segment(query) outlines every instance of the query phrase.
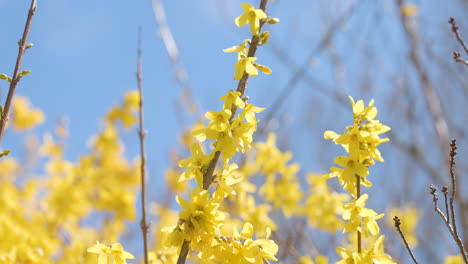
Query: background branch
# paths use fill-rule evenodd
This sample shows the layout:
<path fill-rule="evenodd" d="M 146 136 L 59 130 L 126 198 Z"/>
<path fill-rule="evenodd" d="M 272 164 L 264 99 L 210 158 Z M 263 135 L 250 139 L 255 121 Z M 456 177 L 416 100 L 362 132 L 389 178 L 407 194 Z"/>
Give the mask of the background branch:
<path fill-rule="evenodd" d="M 139 129 L 138 133 L 140 141 L 140 152 L 141 162 L 140 166 L 141 186 L 141 195 L 142 217 L 140 225 L 142 231 L 144 248 L 144 263 L 147 264 L 149 263 L 148 256 L 148 238 L 149 224 L 147 223 L 146 204 L 146 184 L 147 180 L 146 173 L 146 163 L 145 146 L 144 142 L 146 133 L 144 129 L 144 112 L 143 103 L 142 80 L 142 48 L 141 50 L 142 42 L 142 33 L 141 27 L 139 27 L 138 34 L 138 46 L 137 71 L 136 76 L 138 85 L 139 99 L 139 111 L 138 115 L 139 119 Z"/>

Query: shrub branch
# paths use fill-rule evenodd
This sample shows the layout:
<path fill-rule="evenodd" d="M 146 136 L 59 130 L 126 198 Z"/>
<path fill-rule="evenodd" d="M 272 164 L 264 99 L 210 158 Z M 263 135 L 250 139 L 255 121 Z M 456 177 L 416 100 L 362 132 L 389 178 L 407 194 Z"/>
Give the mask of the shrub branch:
<path fill-rule="evenodd" d="M 448 208 L 447 207 L 447 196 L 448 192 L 447 187 L 443 187 L 442 192 L 444 193 L 446 210 L 446 214 L 443 213 L 438 206 L 437 188 L 431 184 L 429 188 L 431 189 L 430 193 L 433 197 L 434 209 L 438 215 L 439 214 L 453 238 L 457 245 L 459 249 L 461 255 L 465 263 L 468 263 L 468 256 L 465 249 L 461 238 L 458 232 L 456 224 L 456 218 L 454 204 L 455 198 L 457 193 L 456 190 L 456 175 L 454 171 L 455 159 L 457 146 L 456 143 L 456 139 L 453 139 L 450 145 L 451 149 L 449 155 L 449 172 L 451 180 L 452 188 L 450 196 Z"/>
<path fill-rule="evenodd" d="M 144 127 L 144 112 L 143 103 L 142 80 L 142 55 L 141 44 L 142 40 L 141 31 L 141 27 L 139 27 L 138 36 L 137 66 L 137 71 L 136 75 L 139 95 L 139 109 L 138 113 L 139 121 L 139 128 L 138 133 L 140 141 L 140 150 L 141 162 L 140 166 L 141 186 L 141 195 L 142 217 L 140 224 L 140 229 L 141 227 L 143 237 L 144 253 L 144 263 L 148 264 L 148 238 L 149 224 L 147 223 L 146 206 L 146 165 L 145 145 L 144 142 L 146 134 Z"/>
<path fill-rule="evenodd" d="M 403 241 L 407 250 L 409 253 L 412 259 L 415 264 L 418 264 L 418 262 L 413 253 L 404 235 L 404 234 L 401 229 L 401 220 L 396 216 L 395 215 L 393 219 L 394 221 L 394 225 Z"/>
<path fill-rule="evenodd" d="M 451 24 L 451 28 L 461 46 L 462 46 L 466 54 L 467 56 L 468 54 L 468 49 L 466 45 L 461 37 L 459 32 L 459 28 L 456 22 L 455 18 L 451 17 L 448 22 Z M 468 61 L 466 60 L 462 57 L 460 52 L 453 52 L 453 57 L 456 62 L 459 62 L 465 64 L 467 67 L 468 65 Z"/>
<path fill-rule="evenodd" d="M 0 142 L 1 142 L 7 123 L 8 117 L 16 87 L 21 77 L 19 75 L 22 62 L 25 51 L 30 47 L 27 43 L 28 37 L 30 30 L 32 19 L 36 10 L 36 0 L 32 0 L 28 13 L 28 15 L 22 37 L 18 42 L 19 49 L 12 79 L 11 79 L 7 96 L 4 106 L 3 112 L 0 121 Z"/>

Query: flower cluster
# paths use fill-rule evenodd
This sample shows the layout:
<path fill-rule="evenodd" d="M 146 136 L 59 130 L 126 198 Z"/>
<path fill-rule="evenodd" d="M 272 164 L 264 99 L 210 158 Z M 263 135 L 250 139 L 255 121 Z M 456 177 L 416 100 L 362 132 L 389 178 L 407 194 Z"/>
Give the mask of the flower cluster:
<path fill-rule="evenodd" d="M 266 74 L 270 74 L 272 71 L 267 67 L 254 62 L 258 59 L 253 56 L 249 47 L 252 43 L 252 41 L 248 39 L 243 41 L 240 45 L 225 49 L 224 52 L 236 52 L 238 61 L 235 66 L 234 80 L 240 80 L 246 74 L 253 77 L 257 76 L 259 70 Z M 243 3 L 242 7 L 245 13 L 235 19 L 236 26 L 243 26 L 250 23 L 250 31 L 254 37 L 253 40 L 256 41 L 256 45 L 262 45 L 267 43 L 269 35 L 268 30 L 260 34 L 261 23 L 276 23 L 278 20 L 274 18 L 268 18 L 264 11 L 260 9 L 256 9 L 248 3 Z"/>
<path fill-rule="evenodd" d="M 87 249 L 87 252 L 92 253 L 98 254 L 98 264 L 126 264 L 126 259 L 134 259 L 134 256 L 128 252 L 125 251 L 120 243 L 115 243 L 109 246 L 102 244 L 97 241 L 95 245 Z"/>
<path fill-rule="evenodd" d="M 205 116 L 209 123 L 205 126 L 199 126 L 192 131 L 192 135 L 197 141 L 190 143 L 190 149 L 191 157 L 180 160 L 177 165 L 186 170 L 179 176 L 179 183 L 194 178 L 197 186 L 190 191 L 188 201 L 178 195 L 176 199 L 181 208 L 177 225 L 163 228 L 168 234 L 167 246 L 182 246 L 181 253 L 188 244 L 193 251 L 201 252 L 196 257 L 206 263 L 261 263 L 265 260 L 277 260 L 274 256 L 278 252 L 278 247 L 269 237 L 269 231 L 265 232 L 266 237 L 262 239 L 253 239 L 253 224 L 245 221 L 243 231 L 239 234 L 236 229 L 230 236 L 225 233 L 225 226 L 232 222 L 226 220 L 229 215 L 221 209 L 222 202 L 227 197 L 236 196 L 235 186 L 241 182 L 242 178 L 238 171 L 239 166 L 231 161 L 235 154 L 239 152 L 244 153 L 251 148 L 253 135 L 257 128 L 258 121 L 256 115 L 265 110 L 247 102 L 247 98 L 242 96 L 245 90 L 245 83 L 243 88 L 236 91 L 231 90 L 219 99 L 224 103 L 221 111 L 208 111 Z M 247 55 L 255 53 L 256 46 L 266 43 L 265 38 L 261 39 L 260 28 L 267 16 L 262 9 L 254 9 L 251 5 L 244 3 L 243 8 L 245 13 L 236 19 L 236 24 L 240 26 L 250 23 L 253 36 L 252 42 L 246 41 L 240 46 L 225 51 L 238 51 L 238 60 L 236 64 L 235 79 L 257 75 L 257 69 L 268 71 L 266 67 L 252 63 L 256 58 Z M 204 151 L 204 144 L 210 140 L 210 151 Z M 207 190 L 212 184 L 216 189 L 211 193 Z M 221 169 L 216 169 L 219 157 L 221 161 Z"/>
<path fill-rule="evenodd" d="M 343 264 L 348 263 L 358 264 L 377 263 L 394 263 L 391 258 L 383 251 L 383 244 L 384 236 L 380 236 L 368 249 L 362 251 L 362 237 L 377 236 L 380 230 L 377 220 L 383 217 L 383 214 L 378 214 L 373 210 L 365 207 L 368 198 L 368 194 L 361 194 L 361 185 L 369 188 L 372 184 L 367 178 L 369 175 L 369 166 L 375 164 L 375 160 L 383 162 L 380 151 L 376 147 L 390 139 L 386 138 L 380 138 L 380 135 L 390 130 L 390 127 L 384 125 L 375 119 L 378 111 L 374 106 L 374 100 L 371 100 L 367 107 L 362 100 L 356 102 L 350 97 L 353 113 L 353 125 L 346 127 L 346 130 L 340 135 L 332 131 L 326 131 L 324 134 L 325 139 L 332 139 L 335 143 L 341 145 L 349 155 L 335 158 L 335 163 L 342 167 L 330 167 L 331 173 L 325 176 L 328 178 L 337 177 L 340 183 L 354 198 L 351 202 L 344 205 L 343 219 L 347 221 L 344 226 L 343 232 L 357 232 L 357 251 L 347 249 L 340 247 L 336 249 L 342 260 L 337 263 Z"/>
<path fill-rule="evenodd" d="M 43 264 L 48 263 L 96 263 L 99 258 L 99 263 L 125 263 L 125 258 L 129 258 L 117 243 L 109 247 L 100 244 L 89 249 L 94 252 L 101 250 L 100 254 L 86 254 L 86 249 L 93 240 L 117 241 L 126 229 L 124 222 L 135 218 L 135 210 L 134 206 L 138 180 L 137 175 L 137 164 L 126 159 L 117 121 L 126 116 L 134 115 L 134 108 L 130 106 L 134 92 L 128 92 L 123 103 L 116 106 L 126 110 L 112 119 L 106 119 L 104 128 L 91 140 L 90 151 L 81 155 L 77 161 L 72 161 L 65 158 L 65 151 L 67 131 L 65 123 L 60 122 L 53 133 L 45 133 L 43 140 L 28 134 L 26 142 L 26 153 L 30 166 L 21 166 L 14 150 L 10 156 L 0 158 L 0 238 L 0 263 L 10 264 L 21 263 Z M 12 127 L 16 130 L 29 130 L 44 120 L 42 112 L 31 107 L 29 101 L 24 97 L 16 96 L 13 102 L 13 118 Z M 101 228 L 93 228 L 85 224 L 91 220 Z M 44 166 L 38 176 L 38 168 L 32 164 L 40 164 Z M 110 252 L 113 258 L 104 257 L 104 252 Z"/>

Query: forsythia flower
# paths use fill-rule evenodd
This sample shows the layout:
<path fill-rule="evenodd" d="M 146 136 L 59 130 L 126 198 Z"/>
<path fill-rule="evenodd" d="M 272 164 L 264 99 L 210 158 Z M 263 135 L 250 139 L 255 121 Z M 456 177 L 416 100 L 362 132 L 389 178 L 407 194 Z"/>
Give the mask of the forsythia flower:
<path fill-rule="evenodd" d="M 338 193 L 330 191 L 325 178 L 309 173 L 308 180 L 312 188 L 310 196 L 307 199 L 302 212 L 308 217 L 308 224 L 314 227 L 333 233 L 342 227 L 344 223 L 338 215 L 343 214 L 343 203 L 349 199 L 349 195 L 342 193 Z M 326 204 L 328 206 L 322 206 Z"/>
<path fill-rule="evenodd" d="M 231 110 L 232 106 L 234 105 L 238 108 L 242 108 L 242 110 L 245 106 L 245 102 L 240 98 L 241 94 L 240 92 L 230 90 L 226 95 L 222 96 L 219 100 L 224 101 L 223 109 L 227 110 Z"/>
<path fill-rule="evenodd" d="M 366 237 L 370 234 L 374 236 L 378 234 L 380 229 L 376 221 L 384 216 L 383 214 L 378 214 L 374 211 L 364 207 L 368 198 L 367 194 L 360 195 L 360 185 L 370 187 L 372 183 L 366 179 L 369 174 L 369 166 L 374 164 L 376 160 L 384 162 L 377 148 L 378 145 L 387 141 L 387 138 L 380 139 L 379 135 L 390 130 L 388 126 L 381 124 L 378 120 L 374 120 L 378 112 L 374 105 L 374 100 L 370 101 L 367 108 L 362 100 L 355 102 L 353 98 L 349 97 L 353 113 L 353 125 L 346 127 L 346 130 L 340 135 L 332 131 L 327 131 L 323 134 L 325 139 L 332 139 L 336 144 L 340 144 L 350 156 L 342 156 L 335 158 L 334 162 L 344 168 L 330 167 L 331 172 L 324 177 L 331 178 L 337 176 L 342 187 L 355 197 L 352 202 L 344 205 L 343 219 L 348 220 L 345 224 L 343 232 L 358 232 L 358 236 L 361 237 L 361 233 Z M 393 263 L 390 257 L 383 253 L 383 236 L 380 236 L 370 249 L 364 252 L 355 252 L 339 247 L 337 248 L 337 252 L 343 259 L 336 264 L 352 264 Z M 362 241 L 359 238 L 356 242 L 360 249 Z"/>
<path fill-rule="evenodd" d="M 463 259 L 461 255 L 456 255 L 458 256 L 447 256 L 445 259 L 444 264 L 462 264 L 464 263 Z"/>
<path fill-rule="evenodd" d="M 341 247 L 336 248 L 337 253 L 343 258 L 335 264 L 373 264 L 377 263 L 382 264 L 396 264 L 391 257 L 385 254 L 383 244 L 384 236 L 380 236 L 374 244 L 373 244 L 366 250 L 361 253 L 353 252 Z"/>
<path fill-rule="evenodd" d="M 250 23 L 250 30 L 253 35 L 257 35 L 259 32 L 260 24 L 260 20 L 265 18 L 267 17 L 263 10 L 259 9 L 256 9 L 251 5 L 247 3 L 243 3 L 242 5 L 242 9 L 246 12 L 235 19 L 235 22 L 238 27 L 244 26 L 246 24 Z"/>
<path fill-rule="evenodd" d="M 126 259 L 134 259 L 134 256 L 128 252 L 125 251 L 120 243 L 114 243 L 109 247 L 105 245 L 100 243 L 97 240 L 96 244 L 87 249 L 87 252 L 92 253 L 98 254 L 98 264 L 127 264 Z"/>
<path fill-rule="evenodd" d="M 136 123 L 137 119 L 135 113 L 139 108 L 139 103 L 140 97 L 138 91 L 128 91 L 125 96 L 123 104 L 116 106 L 111 109 L 107 115 L 106 119 L 111 123 L 115 123 L 117 120 L 121 122 L 124 127 L 128 129 L 132 127 Z"/>
<path fill-rule="evenodd" d="M 138 111 L 139 109 L 140 95 L 137 89 L 126 93 L 124 98 L 124 102 L 123 106 L 128 109 L 134 111 Z"/>
<path fill-rule="evenodd" d="M 401 12 L 403 16 L 412 17 L 414 17 L 418 15 L 419 14 L 419 10 L 417 6 L 413 3 L 405 3 L 401 8 Z"/>
<path fill-rule="evenodd" d="M 363 232 L 361 228 L 361 216 L 365 219 L 363 223 L 365 228 L 364 233 L 366 235 L 368 230 L 373 236 L 379 233 L 379 226 L 375 220 L 382 218 L 383 214 L 378 215 L 375 211 L 364 207 L 366 203 L 368 198 L 368 194 L 363 194 L 358 199 L 354 199 L 353 202 L 344 205 L 343 219 L 350 221 L 345 224 L 344 232 L 351 232 L 358 231 Z"/>
<path fill-rule="evenodd" d="M 219 209 L 220 201 L 214 198 L 210 198 L 210 193 L 200 187 L 195 187 L 193 191 L 190 194 L 190 200 L 188 201 L 178 196 L 176 197 L 177 203 L 181 206 L 182 210 L 179 214 L 180 223 L 172 232 L 168 241 L 169 245 L 180 246 L 183 240 L 193 240 L 199 242 L 204 243 L 208 246 L 213 236 L 215 236 L 220 225 L 225 216 Z"/>
<path fill-rule="evenodd" d="M 248 57 L 244 58 L 240 58 L 236 64 L 235 63 L 235 67 L 234 80 L 240 80 L 245 72 L 246 73 L 250 76 L 254 77 L 258 75 L 258 71 L 257 69 L 252 62 L 256 61 L 258 59 L 255 57 Z"/>
<path fill-rule="evenodd" d="M 247 57 L 248 49 L 247 51 L 246 44 L 251 40 L 245 40 L 244 42 L 237 46 L 232 46 L 234 47 L 224 49 L 223 51 L 227 53 L 232 52 L 237 52 L 238 56 L 238 60 L 241 60 L 239 59 L 243 58 Z"/>
<path fill-rule="evenodd" d="M 282 153 L 276 146 L 276 138 L 274 134 L 269 134 L 266 143 L 257 143 L 256 147 L 258 151 L 257 156 L 256 164 L 259 168 L 259 172 L 266 174 L 266 178 L 265 182 L 261 187 L 259 193 L 264 196 L 265 200 L 273 203 L 274 207 L 282 209 L 286 217 L 290 217 L 300 209 L 299 204 L 304 195 L 300 187 L 299 181 L 296 175 L 299 170 L 299 165 L 295 163 L 293 164 L 287 164 L 291 157 L 291 153 Z"/>
<path fill-rule="evenodd" d="M 246 264 L 262 264 L 269 260 L 277 261 L 275 256 L 278 251 L 278 246 L 271 240 L 269 238 L 271 231 L 267 230 L 266 238 L 262 239 L 253 239 L 253 225 L 247 222 L 244 225 L 240 234 L 235 228 L 234 228 L 232 237 L 220 237 L 215 239 L 212 244 L 210 249 L 202 253 L 201 256 L 205 259 L 211 259 L 218 260 L 213 263 Z"/>
<path fill-rule="evenodd" d="M 41 110 L 32 108 L 28 99 L 24 96 L 16 95 L 13 100 L 12 108 L 13 126 L 14 130 L 26 130 L 30 129 L 39 124 L 43 123 L 45 118 Z"/>
<path fill-rule="evenodd" d="M 182 173 L 179 179 L 179 182 L 196 177 L 197 182 L 202 182 L 203 174 L 206 168 L 212 157 L 212 154 L 204 154 L 200 144 L 195 142 L 190 145 L 190 151 L 193 156 L 179 161 L 178 165 L 183 168 L 190 169 Z"/>
<path fill-rule="evenodd" d="M 323 134 L 325 139 L 333 139 L 336 144 L 340 144 L 349 153 L 349 157 L 343 156 L 335 158 L 335 163 L 345 168 L 330 167 L 331 173 L 327 175 L 329 178 L 337 176 L 340 182 L 351 194 L 355 195 L 356 191 L 356 181 L 354 175 L 360 175 L 361 184 L 367 187 L 371 187 L 371 183 L 365 178 L 369 175 L 368 166 L 374 164 L 374 160 L 383 161 L 377 146 L 389 140 L 388 138 L 380 138 L 379 135 L 389 131 L 389 127 L 382 124 L 377 120 L 374 120 L 378 112 L 374 105 L 374 100 L 370 101 L 366 108 L 362 100 L 355 102 L 353 98 L 349 97 L 350 102 L 352 106 L 354 123 L 353 126 L 348 126 L 343 134 L 339 135 L 332 131 L 327 131 Z M 365 124 L 363 121 L 369 121 Z"/>

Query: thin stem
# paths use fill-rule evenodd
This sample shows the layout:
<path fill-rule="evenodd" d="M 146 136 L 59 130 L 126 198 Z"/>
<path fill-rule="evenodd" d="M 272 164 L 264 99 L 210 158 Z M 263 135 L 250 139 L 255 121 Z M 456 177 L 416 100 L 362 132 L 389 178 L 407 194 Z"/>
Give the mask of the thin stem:
<path fill-rule="evenodd" d="M 434 209 L 436 212 L 442 219 L 446 226 L 456 243 L 464 260 L 464 262 L 468 264 L 468 256 L 464 248 L 464 246 L 460 238 L 457 233 L 456 233 L 452 227 L 452 226 L 447 218 L 438 206 L 438 202 L 437 193 L 436 194 L 437 189 L 434 185 L 430 185 L 431 192 L 430 193 L 433 197 Z M 452 218 L 453 220 L 453 216 L 452 214 Z"/>
<path fill-rule="evenodd" d="M 148 236 L 149 224 L 147 223 L 146 206 L 146 163 L 145 146 L 144 142 L 146 133 L 144 129 L 144 112 L 143 103 L 142 80 L 142 53 L 141 46 L 142 38 L 141 27 L 139 27 L 138 34 L 137 71 L 136 76 L 138 85 L 139 99 L 139 129 L 138 133 L 140 141 L 140 150 L 141 162 L 140 166 L 141 184 L 141 195 L 142 217 L 140 224 L 141 229 L 143 237 L 144 253 L 144 263 L 147 264 L 149 263 L 148 258 Z"/>
<path fill-rule="evenodd" d="M 27 43 L 28 37 L 30 30 L 32 19 L 36 10 L 36 0 L 32 0 L 28 13 L 28 15 L 22 37 L 18 43 L 19 49 L 15 66 L 13 75 L 10 84 L 6 100 L 0 122 L 0 142 L 1 142 L 8 119 L 8 117 L 16 87 L 19 81 L 18 77 L 24 54 L 27 48 Z"/>
<path fill-rule="evenodd" d="M 179 254 L 179 256 L 177 260 L 177 264 L 185 264 L 186 259 L 188 255 L 190 243 L 190 241 L 186 241 L 186 239 L 182 245 L 181 250 Z"/>
<path fill-rule="evenodd" d="M 362 238 L 361 233 L 360 231 L 356 231 L 357 233 L 357 245 L 358 253 L 361 253 L 362 249 Z M 360 177 L 359 175 L 355 175 L 356 177 L 356 195 L 357 195 L 356 199 L 359 199 L 360 195 L 361 197 L 360 181 Z"/>
<path fill-rule="evenodd" d="M 399 218 L 396 215 L 393 219 L 395 223 L 395 227 L 399 233 L 406 247 L 406 248 L 409 253 L 415 264 L 418 264 L 418 262 L 409 246 L 409 245 L 400 227 L 401 226 L 401 222 Z"/>
<path fill-rule="evenodd" d="M 457 232 L 454 206 L 454 202 L 456 193 L 456 179 L 454 169 L 455 161 L 455 157 L 457 153 L 456 150 L 457 148 L 456 143 L 456 139 L 453 139 L 450 145 L 451 149 L 449 155 L 450 156 L 449 163 L 449 169 L 452 187 L 452 190 L 450 198 L 450 212 L 452 216 L 452 225 L 455 232 L 456 234 Z"/>
<path fill-rule="evenodd" d="M 452 139 L 450 146 L 451 149 L 449 155 L 450 156 L 449 163 L 449 170 L 451 179 L 452 189 L 450 200 L 450 213 L 452 220 L 453 233 L 452 234 L 456 243 L 459 248 L 460 252 L 464 259 L 465 263 L 468 263 L 468 257 L 466 252 L 462 241 L 458 233 L 456 222 L 456 219 L 454 206 L 454 202 L 456 195 L 456 177 L 454 169 L 455 163 L 455 157 L 457 153 L 456 150 L 457 150 L 456 139 Z"/>
<path fill-rule="evenodd" d="M 468 55 L 468 48 L 461 37 L 459 33 L 459 28 L 456 23 L 456 21 L 452 16 L 449 21 L 449 22 L 452 26 L 452 30 L 454 33 L 457 39 L 463 48 L 466 54 Z"/>
<path fill-rule="evenodd" d="M 445 209 L 446 213 L 447 221 L 450 222 L 450 215 L 448 201 L 448 188 L 449 187 L 445 186 L 442 188 L 442 192 L 444 195 L 444 199 Z"/>

